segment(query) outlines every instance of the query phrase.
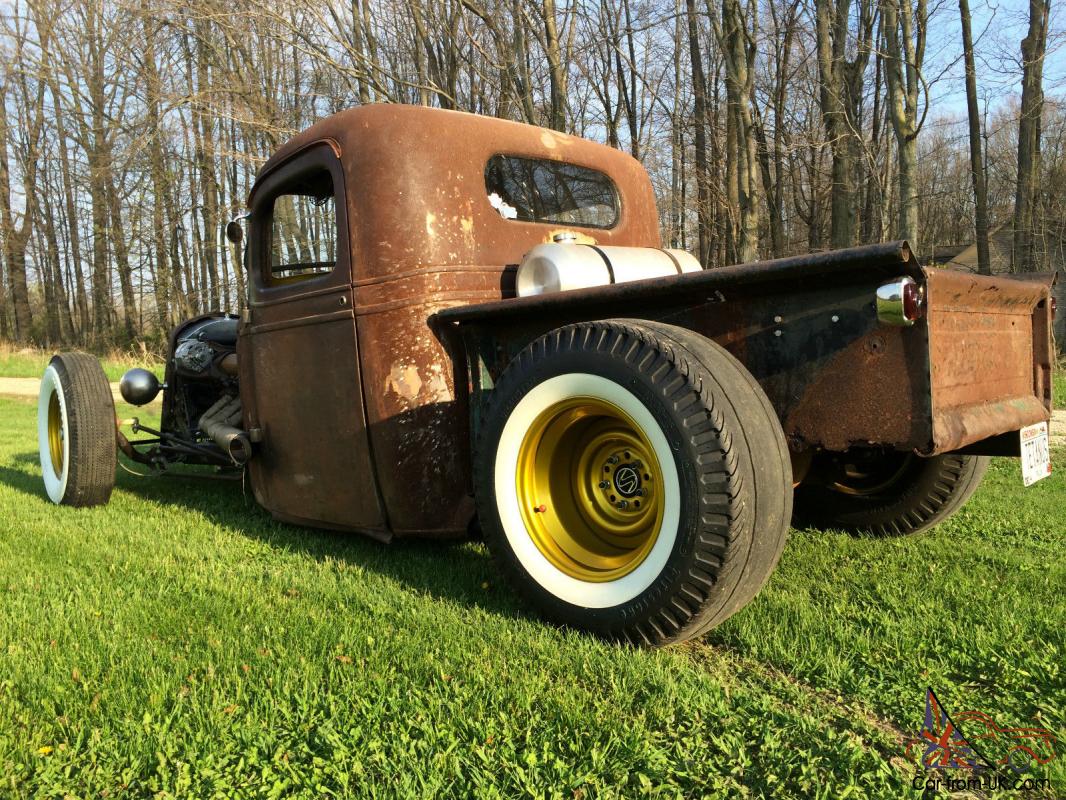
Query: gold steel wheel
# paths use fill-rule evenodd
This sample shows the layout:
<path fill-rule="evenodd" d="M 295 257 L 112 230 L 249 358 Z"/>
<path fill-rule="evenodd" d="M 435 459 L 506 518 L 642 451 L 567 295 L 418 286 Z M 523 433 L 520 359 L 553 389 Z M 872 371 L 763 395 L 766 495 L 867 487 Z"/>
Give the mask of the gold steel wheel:
<path fill-rule="evenodd" d="M 617 580 L 635 570 L 651 551 L 663 525 L 662 471 L 648 436 L 632 418 L 615 405 L 599 398 L 574 397 L 550 406 L 535 419 L 522 440 L 517 463 L 516 490 L 525 527 L 539 551 L 562 572 L 576 579 L 595 582 Z"/>
<path fill-rule="evenodd" d="M 49 399 L 47 424 L 48 428 L 48 438 L 49 452 L 53 469 L 56 475 L 62 474 L 63 466 L 63 455 L 64 431 L 62 412 L 58 391 L 53 391 Z"/>

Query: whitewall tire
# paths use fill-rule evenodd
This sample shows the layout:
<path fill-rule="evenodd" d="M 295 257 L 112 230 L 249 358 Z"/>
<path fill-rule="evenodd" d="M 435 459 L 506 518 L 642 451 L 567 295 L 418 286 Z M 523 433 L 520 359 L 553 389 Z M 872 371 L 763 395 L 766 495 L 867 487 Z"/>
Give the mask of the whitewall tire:
<path fill-rule="evenodd" d="M 608 320 L 567 326 L 550 332 L 522 351 L 500 375 L 482 415 L 474 462 L 474 483 L 480 523 L 493 556 L 514 587 L 548 617 L 560 623 L 641 645 L 659 645 L 690 639 L 717 625 L 752 599 L 772 572 L 783 547 L 791 513 L 791 466 L 780 423 L 759 384 L 730 354 L 709 340 L 680 328 L 643 320 Z"/>
<path fill-rule="evenodd" d="M 107 379 L 97 360 L 84 353 L 62 353 L 52 358 L 42 377 L 38 405 L 38 440 L 42 475 L 46 494 L 53 503 L 74 506 L 89 506 L 107 503 L 113 488 L 117 463 L 116 425 L 114 404 Z"/>

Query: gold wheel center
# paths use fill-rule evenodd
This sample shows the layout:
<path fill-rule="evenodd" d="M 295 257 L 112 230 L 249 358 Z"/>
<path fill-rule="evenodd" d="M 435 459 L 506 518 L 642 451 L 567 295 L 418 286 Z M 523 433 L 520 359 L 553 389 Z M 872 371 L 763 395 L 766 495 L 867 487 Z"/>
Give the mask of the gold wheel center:
<path fill-rule="evenodd" d="M 48 417 L 48 436 L 50 456 L 55 475 L 61 475 L 63 467 L 63 444 L 64 434 L 61 408 L 58 393 L 54 390 L 49 398 Z"/>
<path fill-rule="evenodd" d="M 540 552 L 556 567 L 573 578 L 595 582 L 612 581 L 633 571 L 651 551 L 661 528 L 664 513 L 660 467 L 648 437 L 631 417 L 615 405 L 597 398 L 577 397 L 555 404 L 540 414 L 525 435 L 519 452 L 516 487 L 525 527 Z"/>

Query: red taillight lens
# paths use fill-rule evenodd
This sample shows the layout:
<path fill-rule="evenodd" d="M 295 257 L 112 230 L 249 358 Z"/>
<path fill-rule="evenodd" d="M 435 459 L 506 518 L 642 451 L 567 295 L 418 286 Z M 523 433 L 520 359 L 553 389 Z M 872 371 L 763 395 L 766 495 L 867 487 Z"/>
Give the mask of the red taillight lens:
<path fill-rule="evenodd" d="M 879 286 L 876 295 L 876 312 L 879 320 L 887 324 L 901 326 L 910 326 L 924 314 L 924 290 L 910 277 L 904 277 Z"/>
<path fill-rule="evenodd" d="M 904 318 L 909 322 L 913 322 L 920 318 L 924 311 L 923 296 L 919 286 L 912 282 L 904 285 L 902 293 L 903 309 Z"/>

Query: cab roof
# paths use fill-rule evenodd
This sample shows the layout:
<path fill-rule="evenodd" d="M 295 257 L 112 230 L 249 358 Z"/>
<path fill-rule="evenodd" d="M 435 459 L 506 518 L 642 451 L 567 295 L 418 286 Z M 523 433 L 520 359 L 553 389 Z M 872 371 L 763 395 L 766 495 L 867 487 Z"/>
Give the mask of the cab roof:
<path fill-rule="evenodd" d="M 248 202 L 254 208 L 260 186 L 281 166 L 306 149 L 330 146 L 343 169 L 353 252 L 360 251 L 371 274 L 432 265 L 503 265 L 516 263 L 531 246 L 550 239 L 551 231 L 570 227 L 588 235 L 603 245 L 660 247 L 659 224 L 651 183 L 642 165 L 624 152 L 574 136 L 534 126 L 466 113 L 417 106 L 380 104 L 351 108 L 321 120 L 283 144 L 261 168 Z M 608 230 L 504 219 L 488 200 L 484 174 L 489 159 L 498 154 L 561 161 L 606 173 L 616 185 L 621 205 L 618 223 Z M 389 263 L 376 269 L 364 259 L 382 258 L 384 253 Z"/>

